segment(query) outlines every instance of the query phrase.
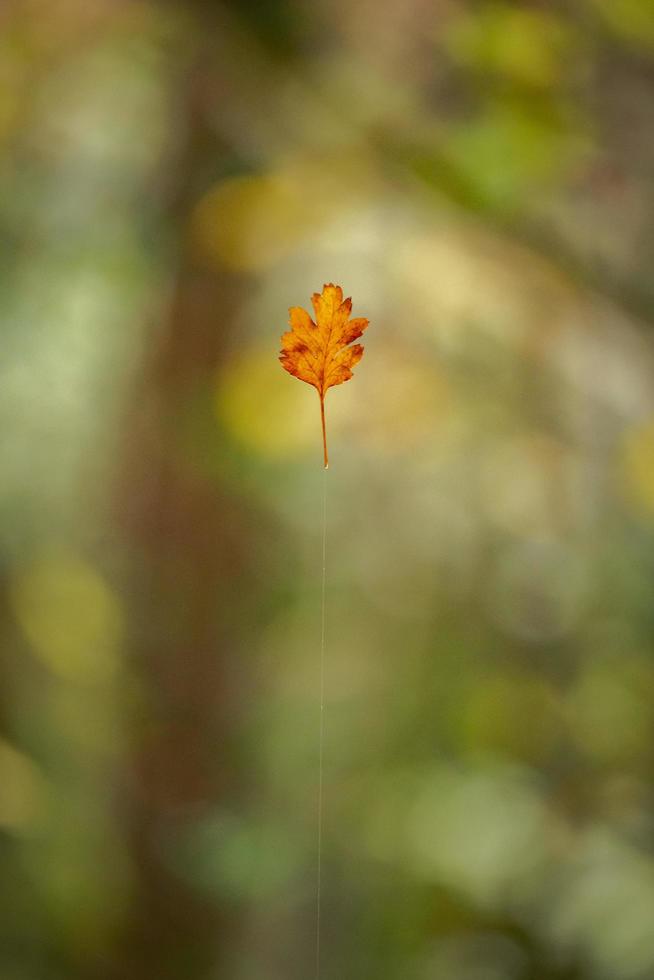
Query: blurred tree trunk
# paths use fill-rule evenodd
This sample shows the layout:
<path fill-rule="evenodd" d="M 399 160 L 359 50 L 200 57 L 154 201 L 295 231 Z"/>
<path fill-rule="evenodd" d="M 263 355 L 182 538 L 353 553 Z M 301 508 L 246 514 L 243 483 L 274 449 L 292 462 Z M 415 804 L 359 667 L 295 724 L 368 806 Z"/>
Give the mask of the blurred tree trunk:
<path fill-rule="evenodd" d="M 191 209 L 220 151 L 215 136 L 205 126 L 200 96 L 207 98 L 202 55 L 185 80 L 187 135 L 185 155 L 179 165 L 179 180 L 161 224 L 177 230 L 181 252 L 168 323 L 153 330 L 154 343 L 140 381 L 127 434 L 126 462 L 119 492 L 119 507 L 133 562 L 127 574 L 132 628 L 131 654 L 135 681 L 129 728 L 132 737 L 130 770 L 125 785 L 124 816 L 135 877 L 130 916 L 111 975 L 135 980 L 203 976 L 220 958 L 221 937 L 236 924 L 228 912 L 203 894 L 174 866 L 177 845 L 199 817 L 216 807 L 235 790 L 227 749 L 230 660 L 238 655 L 229 627 L 247 583 L 248 548 L 239 506 L 222 491 L 196 447 L 219 446 L 220 433 L 211 413 L 215 372 L 222 359 L 240 286 L 196 266 L 184 240 Z M 192 431 L 197 424 L 203 433 L 193 446 Z M 230 716 L 236 710 L 230 698 Z"/>

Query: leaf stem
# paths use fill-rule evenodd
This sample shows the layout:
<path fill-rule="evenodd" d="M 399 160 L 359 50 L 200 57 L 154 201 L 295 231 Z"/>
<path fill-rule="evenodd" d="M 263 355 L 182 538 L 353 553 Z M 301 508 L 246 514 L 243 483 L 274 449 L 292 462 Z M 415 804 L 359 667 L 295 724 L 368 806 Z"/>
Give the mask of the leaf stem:
<path fill-rule="evenodd" d="M 327 469 L 329 465 L 328 460 L 325 419 L 324 398 L 324 394 L 320 391 L 319 393 L 321 412 L 321 418 L 322 432 L 324 456 L 324 468 Z"/>

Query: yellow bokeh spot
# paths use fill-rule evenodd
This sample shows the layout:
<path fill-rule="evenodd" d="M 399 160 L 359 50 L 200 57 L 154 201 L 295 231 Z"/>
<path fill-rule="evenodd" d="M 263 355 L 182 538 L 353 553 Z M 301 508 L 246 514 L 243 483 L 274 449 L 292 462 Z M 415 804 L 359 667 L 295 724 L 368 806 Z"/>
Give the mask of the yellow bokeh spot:
<path fill-rule="evenodd" d="M 457 716 L 461 729 L 461 736 L 471 751 L 497 752 L 534 762 L 542 760 L 552 748 L 559 734 L 562 721 L 562 708 L 557 701 L 555 692 L 545 682 L 530 676 L 500 674 L 496 676 L 484 676 L 473 686 Z"/>
<path fill-rule="evenodd" d="M 626 497 L 636 510 L 643 514 L 654 516 L 654 419 L 647 424 L 629 431 L 624 439 L 620 464 L 623 487 Z"/>
<path fill-rule="evenodd" d="M 318 395 L 312 387 L 288 375 L 282 368 L 271 351 L 267 349 L 246 352 L 234 360 L 219 378 L 215 401 L 218 420 L 235 440 L 248 450 L 262 456 L 283 458 L 299 454 L 313 443 L 318 453 L 320 446 L 320 416 Z"/>
<path fill-rule="evenodd" d="M 0 828 L 19 832 L 32 826 L 42 815 L 44 804 L 44 788 L 42 776 L 33 761 L 4 740 L 0 738 L 0 784 L 2 788 L 0 795 Z"/>
<path fill-rule="evenodd" d="M 617 34 L 635 42 L 650 46 L 654 43 L 654 3 L 650 0 L 592 0 L 595 6 L 611 27 Z"/>
<path fill-rule="evenodd" d="M 191 219 L 190 233 L 192 246 L 198 258 L 211 266 L 218 265 L 241 271 L 257 271 L 268 267 L 299 248 L 314 236 L 319 236 L 329 223 L 342 219 L 350 223 L 356 220 L 356 214 L 374 194 L 376 184 L 374 167 L 361 147 L 351 152 L 314 155 L 297 155 L 284 160 L 274 172 L 233 177 L 223 180 L 208 191 L 196 206 Z"/>
<path fill-rule="evenodd" d="M 543 86 L 556 84 L 561 74 L 563 60 L 569 47 L 569 37 L 563 21 L 544 11 L 514 9 L 510 4 L 493 4 L 474 14 L 465 14 L 456 19 L 446 36 L 446 43 L 451 56 L 468 67 L 485 69 L 505 74 L 519 83 Z"/>
<path fill-rule="evenodd" d="M 34 653 L 50 670 L 62 677 L 83 682 L 101 682 L 113 675 L 122 631 L 122 616 L 118 601 L 96 570 L 77 555 L 55 553 L 42 556 L 20 571 L 11 582 L 11 600 L 16 618 Z"/>
<path fill-rule="evenodd" d="M 311 218 L 290 181 L 281 176 L 241 176 L 227 180 L 210 191 L 198 204 L 192 219 L 191 233 L 194 246 L 201 257 L 212 264 L 221 264 L 237 270 L 246 270 L 263 268 L 284 256 L 297 242 L 299 237 L 309 226 Z"/>
<path fill-rule="evenodd" d="M 585 752 L 596 759 L 625 762 L 645 753 L 649 738 L 649 706 L 654 680 L 650 664 L 631 656 L 621 656 L 618 662 L 591 662 L 580 677 L 576 687 L 571 691 L 568 705 L 571 725 L 578 742 Z"/>

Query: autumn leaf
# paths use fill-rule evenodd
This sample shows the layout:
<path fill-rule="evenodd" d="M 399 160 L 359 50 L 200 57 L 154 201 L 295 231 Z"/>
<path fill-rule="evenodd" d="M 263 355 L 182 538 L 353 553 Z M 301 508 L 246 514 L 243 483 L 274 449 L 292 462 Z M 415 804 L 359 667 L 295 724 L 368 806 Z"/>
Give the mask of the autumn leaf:
<path fill-rule="evenodd" d="M 279 360 L 287 372 L 316 388 L 320 402 L 324 457 L 324 466 L 328 467 L 324 401 L 327 390 L 352 378 L 352 369 L 361 359 L 364 349 L 360 344 L 349 345 L 362 335 L 369 322 L 366 318 L 350 319 L 352 304 L 350 297 L 344 300 L 341 287 L 330 283 L 324 285 L 322 293 L 313 293 L 312 301 L 315 317 L 315 323 L 304 308 L 294 307 L 289 308 L 290 330 L 283 334 Z"/>

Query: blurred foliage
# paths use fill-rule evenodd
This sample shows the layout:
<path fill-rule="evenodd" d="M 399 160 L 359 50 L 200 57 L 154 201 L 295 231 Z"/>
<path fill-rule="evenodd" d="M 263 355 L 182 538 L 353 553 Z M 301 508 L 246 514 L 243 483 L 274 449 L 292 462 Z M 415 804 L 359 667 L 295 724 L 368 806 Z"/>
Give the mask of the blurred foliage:
<path fill-rule="evenodd" d="M 318 400 L 282 371 L 275 357 L 288 310 L 330 281 L 340 283 L 371 323 L 356 383 L 334 391 L 329 407 L 327 644 L 322 976 L 400 980 L 649 980 L 654 974 L 654 612 L 654 279 L 654 7 L 649 0 L 358 2 L 127 0 L 12 0 L 0 7 L 0 289 L 2 298 L 0 548 L 3 653 L 0 710 L 0 974 L 2 980 L 299 979 L 312 974 L 315 950 L 316 818 L 322 473 Z"/>

